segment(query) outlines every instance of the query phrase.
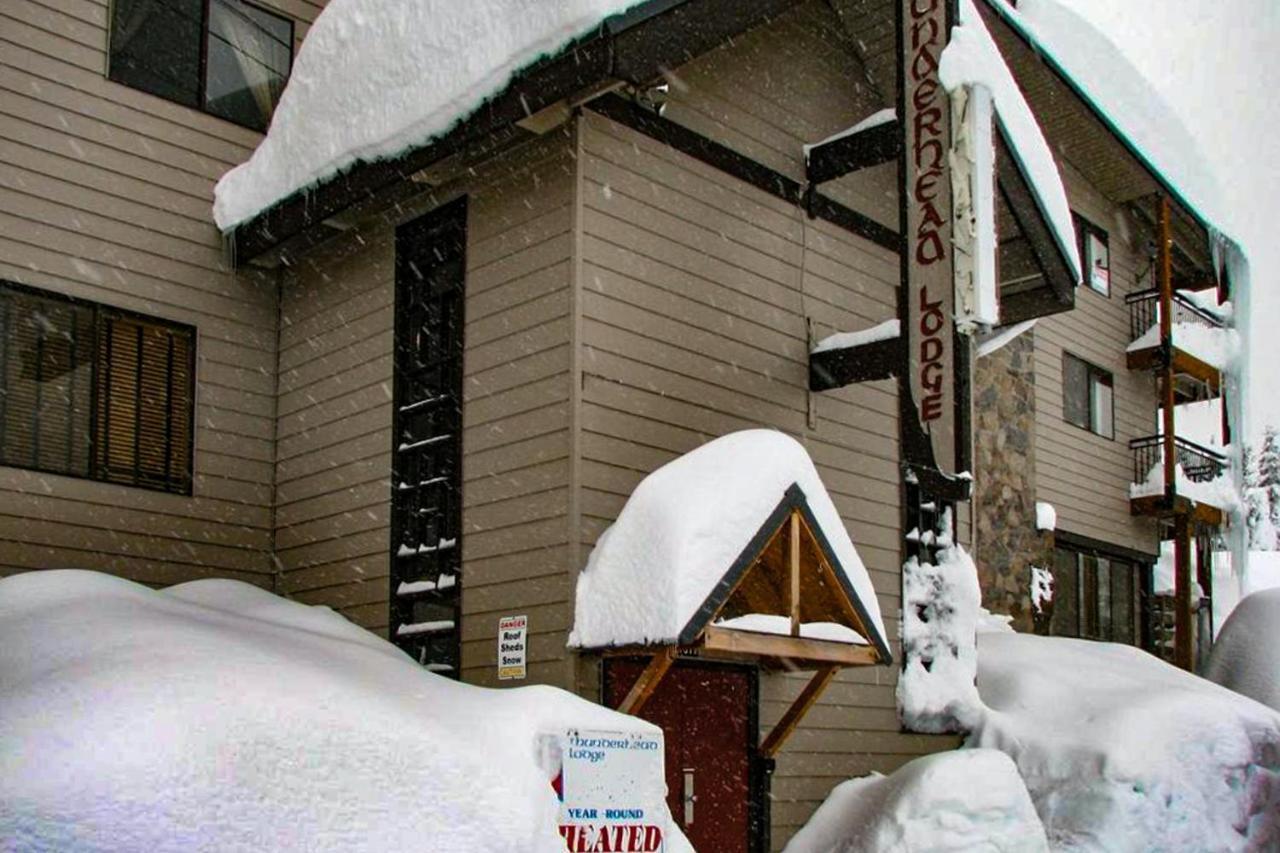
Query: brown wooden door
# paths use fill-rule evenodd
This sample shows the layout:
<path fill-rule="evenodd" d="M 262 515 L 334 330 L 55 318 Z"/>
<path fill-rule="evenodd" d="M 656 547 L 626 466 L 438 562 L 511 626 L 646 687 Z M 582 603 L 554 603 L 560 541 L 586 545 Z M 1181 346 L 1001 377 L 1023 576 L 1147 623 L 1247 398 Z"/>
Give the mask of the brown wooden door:
<path fill-rule="evenodd" d="M 697 851 L 708 853 L 747 853 L 751 846 L 751 756 L 756 735 L 753 705 L 754 680 L 750 670 L 680 661 L 665 676 L 655 693 L 642 708 L 639 716 L 660 726 L 664 730 L 667 798 L 671 813 Z M 614 659 L 606 663 L 605 698 L 610 707 L 617 707 L 644 667 L 645 661 Z"/>

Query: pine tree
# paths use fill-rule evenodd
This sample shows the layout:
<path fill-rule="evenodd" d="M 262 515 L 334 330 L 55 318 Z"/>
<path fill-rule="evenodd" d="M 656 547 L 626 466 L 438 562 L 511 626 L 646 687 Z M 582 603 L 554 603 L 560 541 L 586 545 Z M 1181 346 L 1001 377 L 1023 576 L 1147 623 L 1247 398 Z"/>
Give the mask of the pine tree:
<path fill-rule="evenodd" d="M 1280 530 L 1280 438 L 1275 427 L 1268 425 L 1264 431 L 1263 444 L 1258 454 L 1257 469 L 1257 488 L 1265 494 L 1265 507 L 1259 506 L 1259 512 L 1264 511 L 1273 530 Z M 1275 550 L 1278 544 L 1272 536 L 1270 546 L 1262 549 Z M 1259 538 L 1265 540 L 1265 536 L 1260 526 Z"/>
<path fill-rule="evenodd" d="M 1243 487 L 1247 490 L 1258 486 L 1257 460 L 1255 454 L 1255 450 L 1251 444 L 1243 442 L 1241 452 L 1242 476 Z"/>

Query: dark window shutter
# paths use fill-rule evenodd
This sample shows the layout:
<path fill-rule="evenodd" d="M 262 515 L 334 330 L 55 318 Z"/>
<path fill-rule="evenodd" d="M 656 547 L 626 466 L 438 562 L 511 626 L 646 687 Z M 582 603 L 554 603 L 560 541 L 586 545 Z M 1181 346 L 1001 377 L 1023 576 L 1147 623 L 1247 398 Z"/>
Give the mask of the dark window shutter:
<path fill-rule="evenodd" d="M 82 476 L 88 473 L 94 315 L 92 307 L 8 287 L 0 287 L 0 464 Z"/>
<path fill-rule="evenodd" d="M 191 415 L 194 401 L 193 364 L 194 342 L 191 329 L 164 325 L 133 317 L 107 315 L 101 324 L 98 343 L 99 361 L 95 443 L 95 475 L 98 479 L 179 493 L 191 493 Z"/>

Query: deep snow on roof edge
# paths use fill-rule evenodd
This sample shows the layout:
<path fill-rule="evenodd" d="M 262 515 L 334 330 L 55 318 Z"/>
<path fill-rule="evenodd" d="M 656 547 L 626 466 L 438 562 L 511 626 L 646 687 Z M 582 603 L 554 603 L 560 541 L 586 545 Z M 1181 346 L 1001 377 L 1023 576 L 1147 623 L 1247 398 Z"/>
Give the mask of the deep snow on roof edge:
<path fill-rule="evenodd" d="M 640 0 L 473 0 L 461 4 L 453 0 L 333 0 L 318 14 L 299 51 L 269 129 L 250 159 L 227 172 L 215 187 L 214 220 L 225 233 L 294 194 L 308 189 L 353 165 L 392 157 L 441 136 L 505 88 L 516 73 L 589 33 L 604 20 L 639 4 Z"/>
<path fill-rule="evenodd" d="M 758 429 L 731 433 L 707 443 L 653 471 L 635 489 L 612 526 L 601 535 L 578 581 L 571 646 L 586 648 L 675 642 L 684 628 L 794 484 L 802 490 L 813 515 L 871 622 L 867 627 L 883 645 L 886 635 L 871 580 L 805 448 L 796 439 L 775 430 Z"/>

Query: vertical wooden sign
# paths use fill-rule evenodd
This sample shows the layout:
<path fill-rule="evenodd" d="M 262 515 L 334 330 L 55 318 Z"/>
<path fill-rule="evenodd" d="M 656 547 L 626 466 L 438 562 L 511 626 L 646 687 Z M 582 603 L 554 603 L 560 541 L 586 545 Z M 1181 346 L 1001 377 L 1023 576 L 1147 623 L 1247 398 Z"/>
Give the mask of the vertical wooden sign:
<path fill-rule="evenodd" d="M 968 402 L 968 340 L 955 332 L 955 259 L 952 238 L 952 198 L 950 154 L 952 139 L 950 99 L 939 78 L 939 62 L 950 37 L 950 0 L 898 0 L 899 61 L 899 113 L 904 136 L 900 164 L 900 223 L 903 240 L 901 268 L 902 288 L 900 310 L 907 350 L 907 365 L 899 390 L 903 460 L 929 493 L 945 499 L 962 499 L 968 496 Z"/>

